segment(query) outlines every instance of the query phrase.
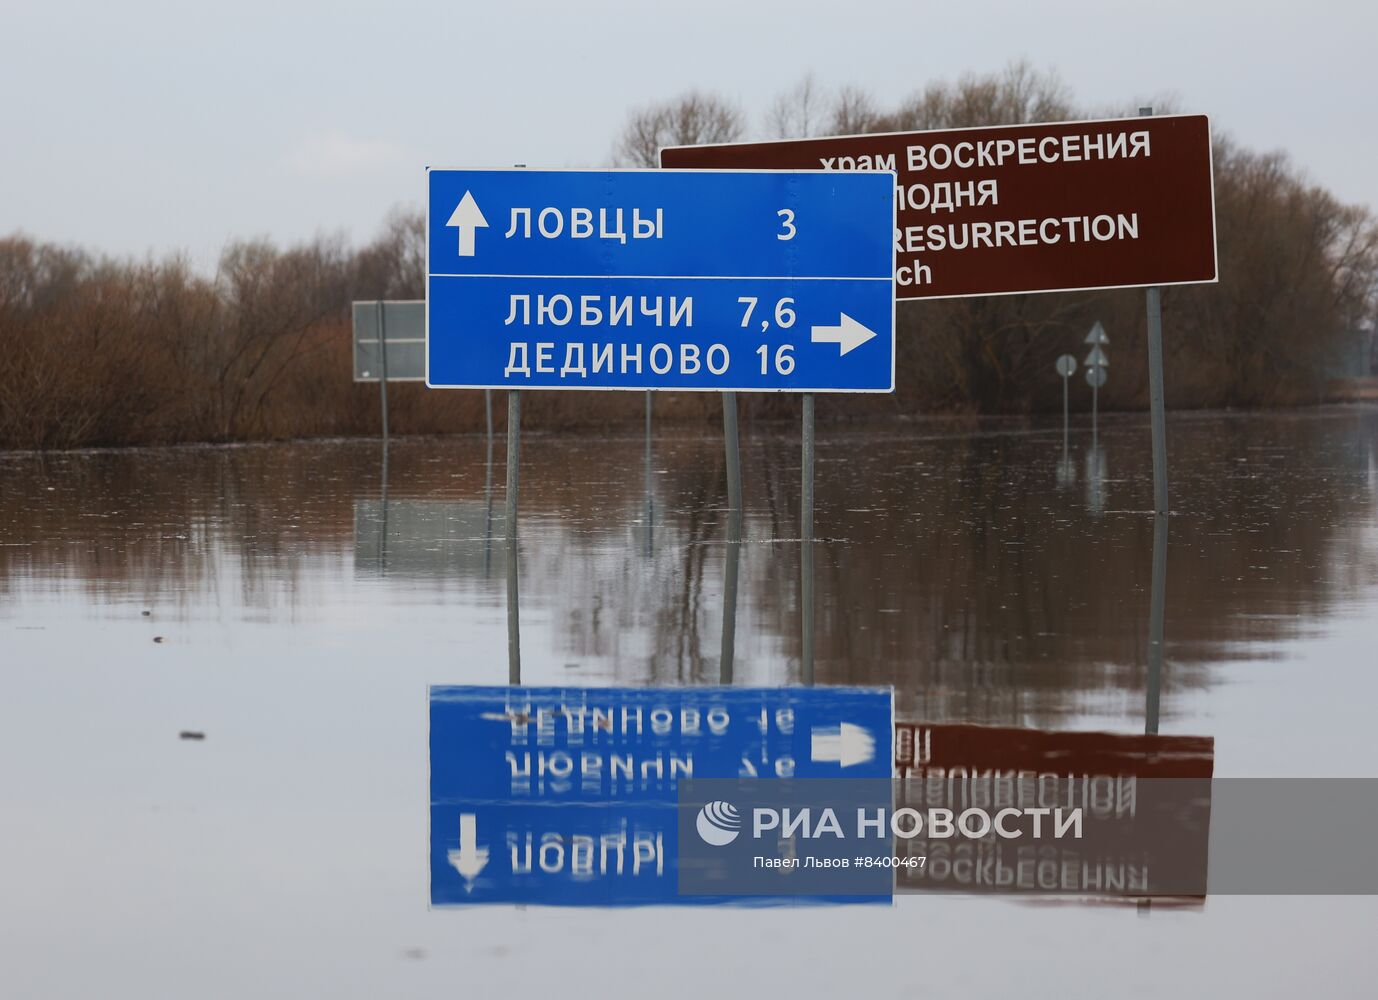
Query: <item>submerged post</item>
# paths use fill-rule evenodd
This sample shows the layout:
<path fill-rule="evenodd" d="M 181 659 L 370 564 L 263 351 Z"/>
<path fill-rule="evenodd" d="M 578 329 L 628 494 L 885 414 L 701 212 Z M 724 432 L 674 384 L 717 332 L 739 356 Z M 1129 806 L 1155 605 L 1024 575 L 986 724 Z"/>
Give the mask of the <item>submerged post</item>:
<path fill-rule="evenodd" d="M 1063 376 L 1063 451 L 1065 454 L 1068 449 L 1069 425 L 1069 377 Z"/>
<path fill-rule="evenodd" d="M 1154 477 L 1154 512 L 1164 516 L 1169 513 L 1166 446 L 1165 407 L 1164 403 L 1161 310 L 1161 288 L 1151 287 L 1146 290 L 1148 365 L 1149 371 L 1153 473 Z M 1153 108 L 1149 106 L 1139 108 L 1141 115 L 1152 115 Z"/>
<path fill-rule="evenodd" d="M 652 420 L 652 402 L 651 393 L 648 389 L 646 396 L 644 455 L 644 500 L 645 554 L 649 559 L 654 553 L 654 514 L 652 466 L 652 440 L 651 436 Z"/>
<path fill-rule="evenodd" d="M 1148 655 L 1148 675 L 1146 689 L 1145 733 L 1151 735 L 1158 734 L 1161 684 L 1164 664 L 1165 599 L 1168 522 L 1167 514 L 1155 514 L 1152 567 L 1152 581 L 1150 611 Z"/>
<path fill-rule="evenodd" d="M 736 396 L 735 392 L 724 392 L 722 396 L 724 435 L 726 462 L 728 501 L 729 510 L 742 510 L 742 495 Z"/>
<path fill-rule="evenodd" d="M 803 683 L 811 686 L 814 681 L 814 575 L 813 571 L 814 473 L 814 435 L 815 397 L 811 392 L 803 395 L 802 438 L 801 511 L 801 618 L 802 622 L 801 671 Z"/>
<path fill-rule="evenodd" d="M 519 483 L 520 421 L 520 390 L 508 390 L 506 513 L 506 571 L 507 585 L 509 664 L 509 684 L 519 684 L 521 679 L 520 656 L 517 522 Z"/>

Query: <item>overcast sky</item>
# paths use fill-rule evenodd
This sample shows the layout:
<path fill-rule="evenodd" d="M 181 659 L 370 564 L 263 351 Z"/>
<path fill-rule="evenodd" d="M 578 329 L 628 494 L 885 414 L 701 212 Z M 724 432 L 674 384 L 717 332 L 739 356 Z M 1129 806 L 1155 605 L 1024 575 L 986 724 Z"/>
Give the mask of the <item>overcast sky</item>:
<path fill-rule="evenodd" d="M 933 80 L 999 69 L 1016 57 L 1061 74 L 1078 102 L 1096 108 L 1164 94 L 1255 148 L 1286 149 L 1321 183 L 1347 200 L 1378 205 L 1378 7 L 1372 0 L 1277 2 L 1057 0 L 919 2 L 699 0 L 689 4 L 623 3 L 610 0 L 391 2 L 244 0 L 204 4 L 189 0 L 0 0 L 0 235 L 15 232 L 120 254 L 186 250 L 200 266 L 211 266 L 227 239 L 263 235 L 288 242 L 330 231 L 368 240 L 393 205 L 421 204 L 424 166 L 603 166 L 629 108 L 699 86 L 743 105 L 756 132 L 772 99 L 811 70 L 823 85 L 857 84 L 888 106 Z"/>

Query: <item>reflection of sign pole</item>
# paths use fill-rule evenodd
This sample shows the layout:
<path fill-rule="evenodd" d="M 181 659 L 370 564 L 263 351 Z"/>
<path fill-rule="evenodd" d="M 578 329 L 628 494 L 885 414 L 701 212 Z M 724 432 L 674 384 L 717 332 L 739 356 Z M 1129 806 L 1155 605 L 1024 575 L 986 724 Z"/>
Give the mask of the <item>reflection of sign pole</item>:
<path fill-rule="evenodd" d="M 814 612 L 813 536 L 814 492 L 814 394 L 807 393 L 803 396 L 802 445 L 801 535 L 801 602 L 802 636 L 801 663 L 803 684 L 810 685 L 814 684 L 814 657 L 813 640 Z"/>
<path fill-rule="evenodd" d="M 1068 447 L 1069 408 L 1069 378 L 1076 370 L 1077 362 L 1074 356 L 1064 354 L 1057 359 L 1056 368 L 1063 381 L 1063 449 L 1065 454 Z"/>
<path fill-rule="evenodd" d="M 645 548 L 644 553 L 647 558 L 653 557 L 654 551 L 653 535 L 654 529 L 654 508 L 652 482 L 652 447 L 651 430 L 652 424 L 651 393 L 648 389 L 646 396 L 644 459 L 644 504 Z"/>
<path fill-rule="evenodd" d="M 506 579 L 507 585 L 509 664 L 509 683 L 519 684 L 521 672 L 520 663 L 517 517 L 519 478 L 520 422 L 520 390 L 508 390 L 506 513 Z"/>
<path fill-rule="evenodd" d="M 733 682 L 735 643 L 735 630 L 739 567 L 741 544 L 742 513 L 738 510 L 731 510 L 729 515 L 724 574 L 723 619 L 720 658 L 720 684 L 729 685 Z"/>

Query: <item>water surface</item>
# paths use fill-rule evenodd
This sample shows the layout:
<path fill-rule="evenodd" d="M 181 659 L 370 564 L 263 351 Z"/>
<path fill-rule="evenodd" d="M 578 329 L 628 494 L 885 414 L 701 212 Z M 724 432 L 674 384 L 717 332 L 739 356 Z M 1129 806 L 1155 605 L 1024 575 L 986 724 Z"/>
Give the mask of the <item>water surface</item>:
<path fill-rule="evenodd" d="M 426 684 L 508 681 L 503 503 L 504 444 L 479 438 L 393 441 L 385 475 L 377 441 L 0 456 L 0 973 L 4 996 L 549 995 L 738 995 L 753 989 L 794 996 L 1052 993 L 1075 996 L 1367 995 L 1374 970 L 1368 936 L 1378 910 L 1371 899 L 1217 897 L 1184 912 L 1083 905 L 1034 906 L 1003 899 L 902 897 L 893 908 L 792 911 L 427 910 Z M 1147 421 L 1126 415 L 1074 430 L 1065 455 L 1059 426 L 1009 421 L 930 421 L 870 428 L 830 423 L 820 402 L 815 531 L 815 683 L 893 685 L 902 719 L 1142 733 L 1150 710 L 1148 628 L 1153 537 Z M 1378 776 L 1378 671 L 1378 409 L 1336 408 L 1280 414 L 1186 414 L 1171 420 L 1165 660 L 1158 706 L 1160 731 L 1214 737 L 1217 776 Z M 801 682 L 799 445 L 793 426 L 744 428 L 745 513 L 739 542 L 730 545 L 722 441 L 714 432 L 665 431 L 647 446 L 642 436 L 527 436 L 523 443 L 520 536 L 522 682 L 533 684 L 784 684 Z M 738 575 L 733 658 L 723 662 L 724 586 L 733 551 Z"/>

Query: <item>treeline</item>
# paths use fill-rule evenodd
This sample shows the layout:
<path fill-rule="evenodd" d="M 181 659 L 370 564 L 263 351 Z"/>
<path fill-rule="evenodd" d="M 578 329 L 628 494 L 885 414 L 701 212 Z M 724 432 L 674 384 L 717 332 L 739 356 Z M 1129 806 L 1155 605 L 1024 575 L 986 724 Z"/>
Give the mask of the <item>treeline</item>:
<path fill-rule="evenodd" d="M 352 385 L 349 302 L 360 298 L 421 298 L 424 294 L 424 221 L 418 213 L 397 213 L 373 242 L 355 249 L 336 236 L 284 249 L 257 240 L 227 247 L 213 275 L 199 275 L 181 258 L 142 262 L 114 260 L 17 236 L 0 240 L 0 448 L 45 448 L 369 434 L 378 432 L 377 387 Z M 1378 312 L 1378 228 L 1367 209 L 1342 204 L 1279 154 L 1258 154 L 1217 135 L 1215 154 L 1220 284 L 1166 289 L 1163 298 L 1168 401 L 1171 407 L 1291 405 L 1316 400 L 1342 359 L 1356 356 L 1362 331 Z M 1110 380 L 1100 396 L 1104 407 L 1139 408 L 1148 404 L 1143 296 L 1134 291 L 905 302 L 898 311 L 897 392 L 824 407 L 821 416 L 977 412 L 1028 412 L 1060 407 L 1061 385 L 1052 368 L 1057 354 L 1081 352 L 1081 336 L 1099 318 L 1112 336 Z M 855 88 L 827 93 L 809 77 L 774 102 L 760 131 L 771 137 L 942 128 L 1132 114 L 1133 108 L 1091 111 L 1075 106 L 1057 78 L 1019 64 L 1002 73 L 931 85 L 888 110 Z M 612 155 L 622 165 L 653 165 L 659 145 L 733 140 L 750 135 L 741 109 L 710 95 L 695 93 L 632 113 Z M 391 391 L 393 429 L 401 433 L 468 431 L 484 426 L 483 395 L 403 384 Z M 524 410 L 533 426 L 617 424 L 641 416 L 636 394 L 533 393 Z M 669 393 L 657 399 L 657 414 L 666 419 L 710 420 L 719 412 L 716 397 Z M 743 395 L 746 417 L 784 415 L 796 405 L 787 396 Z"/>

